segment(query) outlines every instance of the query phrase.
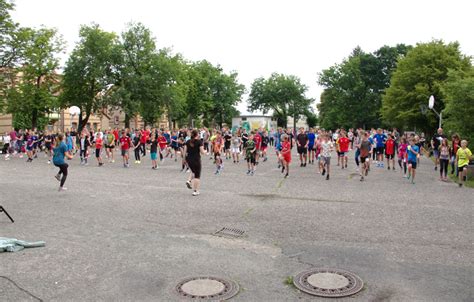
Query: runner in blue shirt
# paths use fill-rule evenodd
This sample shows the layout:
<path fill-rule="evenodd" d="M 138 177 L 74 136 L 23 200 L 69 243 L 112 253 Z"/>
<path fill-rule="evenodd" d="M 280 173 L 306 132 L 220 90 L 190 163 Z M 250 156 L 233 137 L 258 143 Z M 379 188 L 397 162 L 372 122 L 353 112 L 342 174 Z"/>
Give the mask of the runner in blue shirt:
<path fill-rule="evenodd" d="M 68 148 L 64 142 L 64 134 L 58 134 L 56 138 L 56 142 L 55 147 L 53 150 L 54 153 L 53 160 L 54 165 L 59 168 L 59 172 L 55 177 L 60 183 L 59 191 L 68 190 L 64 186 L 68 173 L 68 164 L 64 160 L 64 156 L 70 159 L 74 158 L 68 150 Z"/>
<path fill-rule="evenodd" d="M 416 174 L 417 162 L 417 158 L 420 151 L 419 147 L 416 145 L 416 141 L 414 138 L 410 140 L 410 144 L 407 148 L 408 162 L 408 179 L 412 178 L 411 179 L 412 184 L 414 184 L 415 174 Z"/>
<path fill-rule="evenodd" d="M 314 164 L 315 152 L 316 154 L 314 147 L 315 143 L 316 135 L 313 128 L 310 128 L 308 135 L 307 133 L 308 141 L 308 146 L 309 158 L 309 162 L 310 164 Z"/>
<path fill-rule="evenodd" d="M 373 138 L 374 138 L 376 144 L 376 148 L 375 150 L 377 158 L 378 164 L 377 162 L 377 167 L 384 167 L 383 159 L 384 149 L 385 144 L 384 144 L 387 137 L 383 134 L 382 129 L 379 128 Z"/>

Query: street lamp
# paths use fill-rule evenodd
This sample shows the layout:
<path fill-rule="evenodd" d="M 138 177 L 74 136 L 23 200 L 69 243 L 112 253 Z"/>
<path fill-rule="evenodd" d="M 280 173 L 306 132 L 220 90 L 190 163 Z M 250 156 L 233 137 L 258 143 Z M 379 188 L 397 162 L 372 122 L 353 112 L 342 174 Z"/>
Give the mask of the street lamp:
<path fill-rule="evenodd" d="M 429 99 L 428 107 L 438 116 L 439 120 L 439 128 L 443 127 L 442 126 L 442 111 L 441 111 L 438 113 L 434 108 L 435 99 L 433 95 L 431 95 Z"/>

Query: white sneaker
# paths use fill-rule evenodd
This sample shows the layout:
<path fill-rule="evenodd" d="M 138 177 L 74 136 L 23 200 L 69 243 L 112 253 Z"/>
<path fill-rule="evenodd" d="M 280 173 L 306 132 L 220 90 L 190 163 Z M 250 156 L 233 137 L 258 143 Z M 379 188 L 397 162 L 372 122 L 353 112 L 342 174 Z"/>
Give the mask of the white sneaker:
<path fill-rule="evenodd" d="M 194 191 L 192 194 L 192 196 L 196 196 L 200 195 L 199 191 Z"/>
<path fill-rule="evenodd" d="M 65 187 L 59 187 L 59 191 L 58 189 L 59 192 L 63 191 L 67 191 L 67 188 Z"/>

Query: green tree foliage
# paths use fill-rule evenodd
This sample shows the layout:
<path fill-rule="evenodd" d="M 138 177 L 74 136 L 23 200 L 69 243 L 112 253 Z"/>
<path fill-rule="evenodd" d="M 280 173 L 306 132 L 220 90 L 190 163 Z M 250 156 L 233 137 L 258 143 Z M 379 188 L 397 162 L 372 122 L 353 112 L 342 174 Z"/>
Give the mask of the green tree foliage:
<path fill-rule="evenodd" d="M 449 71 L 447 80 L 442 87 L 442 91 L 445 97 L 445 107 L 443 114 L 445 117 L 445 125 L 449 132 L 453 133 L 457 133 L 464 139 L 466 139 L 470 142 L 471 150 L 474 143 L 474 72 L 474 68 L 472 65 L 469 70 L 465 71 L 462 70 L 458 71 L 453 70 Z"/>
<path fill-rule="evenodd" d="M 158 60 L 155 41 L 149 29 L 140 23 L 130 23 L 122 34 L 121 39 L 122 63 L 119 71 L 120 77 L 118 105 L 126 113 L 126 124 L 128 125 L 129 118 L 140 114 L 146 124 L 153 124 L 158 118 L 162 110 L 158 93 L 160 88 L 157 81 L 159 81 Z"/>
<path fill-rule="evenodd" d="M 59 90 L 59 79 L 56 71 L 59 66 L 59 53 L 63 51 L 64 43 L 55 30 L 46 28 L 42 28 L 37 30 L 29 29 L 29 38 L 23 48 L 23 58 L 24 64 L 16 70 L 19 76 L 19 81 L 8 89 L 7 111 L 24 120 L 29 116 L 30 122 L 27 128 L 37 128 L 39 118 L 43 117 L 53 109 L 58 107 L 57 97 Z"/>
<path fill-rule="evenodd" d="M 391 75 L 397 63 L 398 59 L 406 54 L 410 47 L 400 44 L 394 47 L 384 46 L 373 53 L 367 53 L 363 51 L 358 47 L 354 49 L 351 55 L 341 63 L 322 71 L 319 76 L 319 84 L 326 88 L 321 96 L 321 101 L 318 105 L 321 126 L 328 129 L 334 129 L 340 127 L 361 127 L 365 128 L 372 127 L 377 127 L 381 125 L 380 112 L 383 92 L 388 87 Z"/>
<path fill-rule="evenodd" d="M 470 65 L 470 58 L 461 54 L 458 42 L 446 44 L 438 39 L 428 43 L 419 43 L 403 58 L 399 61 L 391 79 L 390 86 L 385 92 L 383 99 L 382 114 L 384 122 L 388 125 L 392 126 L 396 126 L 403 129 L 416 129 L 431 133 L 437 128 L 438 119 L 431 111 L 427 111 L 427 115 L 422 113 L 421 107 L 426 107 L 430 95 L 434 95 L 436 100 L 435 109 L 439 112 L 443 110 L 445 106 L 445 96 L 441 88 L 448 77 L 448 71 L 451 69 L 455 71 L 466 71 Z"/>
<path fill-rule="evenodd" d="M 274 73 L 267 79 L 263 78 L 259 78 L 254 81 L 251 86 L 251 91 L 249 97 L 249 111 L 261 110 L 265 114 L 272 110 L 277 120 L 279 126 L 287 127 L 288 116 L 294 116 L 298 117 L 305 114 L 309 108 L 313 100 L 304 97 L 308 87 L 301 83 L 300 79 L 297 76 Z"/>
<path fill-rule="evenodd" d="M 75 105 L 81 109 L 81 113 L 79 116 L 79 132 L 86 125 L 92 113 L 104 108 L 108 105 L 108 98 L 103 96 L 117 81 L 117 64 L 120 62 L 121 54 L 118 41 L 116 34 L 104 31 L 94 24 L 90 26 L 81 26 L 79 34 L 80 40 L 75 47 L 66 63 L 64 71 L 63 86 L 63 92 L 61 98 L 61 103 L 62 107 Z"/>

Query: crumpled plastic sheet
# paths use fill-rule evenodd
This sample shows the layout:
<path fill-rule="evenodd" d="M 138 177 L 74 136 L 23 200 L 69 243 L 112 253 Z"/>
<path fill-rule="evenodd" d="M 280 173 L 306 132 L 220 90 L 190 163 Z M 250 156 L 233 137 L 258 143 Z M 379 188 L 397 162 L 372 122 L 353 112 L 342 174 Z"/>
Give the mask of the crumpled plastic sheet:
<path fill-rule="evenodd" d="M 45 247 L 45 241 L 29 242 L 12 238 L 0 237 L 0 253 L 5 252 L 16 252 L 24 249 L 25 248 Z"/>

